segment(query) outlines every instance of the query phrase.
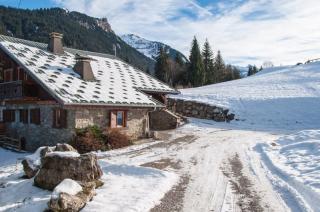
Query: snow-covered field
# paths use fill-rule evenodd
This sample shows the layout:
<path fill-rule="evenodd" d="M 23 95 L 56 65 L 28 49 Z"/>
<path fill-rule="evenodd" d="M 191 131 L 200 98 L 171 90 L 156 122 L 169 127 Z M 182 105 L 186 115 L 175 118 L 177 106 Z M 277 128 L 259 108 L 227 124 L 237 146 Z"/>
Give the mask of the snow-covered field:
<path fill-rule="evenodd" d="M 264 70 L 258 74 L 253 76 L 238 80 L 212 85 L 197 88 L 181 90 L 181 95 L 173 97 L 183 99 L 194 100 L 228 108 L 236 114 L 237 118 L 246 120 L 246 122 L 264 128 L 268 127 L 285 129 L 284 128 L 296 129 L 307 128 L 313 129 L 320 126 L 320 120 L 317 115 L 319 112 L 320 98 L 320 62 L 317 62 L 298 66 L 278 67 Z"/>
<path fill-rule="evenodd" d="M 167 211 L 226 211 L 283 211 L 320 211 L 320 123 L 318 116 L 320 109 L 320 62 L 307 65 L 269 69 L 255 76 L 235 81 L 199 88 L 182 90 L 182 94 L 176 97 L 206 102 L 231 109 L 239 120 L 228 123 L 218 123 L 207 120 L 190 119 L 189 123 L 178 129 L 163 133 L 163 139 L 108 152 L 97 153 L 104 174 L 102 179 L 106 184 L 97 190 L 98 195 L 85 207 L 84 211 Z M 44 191 L 33 186 L 32 180 L 22 178 L 21 158 L 27 155 L 11 152 L 0 148 L 0 211 L 40 211 L 44 209 L 51 195 L 50 191 Z"/>

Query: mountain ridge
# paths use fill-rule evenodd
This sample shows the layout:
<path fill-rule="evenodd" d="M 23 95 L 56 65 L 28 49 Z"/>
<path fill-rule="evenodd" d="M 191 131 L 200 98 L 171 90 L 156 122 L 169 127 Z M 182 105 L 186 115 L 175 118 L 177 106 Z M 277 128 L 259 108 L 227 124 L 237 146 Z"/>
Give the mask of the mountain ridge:
<path fill-rule="evenodd" d="M 176 55 L 180 56 L 184 62 L 187 62 L 188 60 L 185 55 L 182 54 L 182 53 L 168 45 L 158 41 L 152 41 L 141 37 L 135 34 L 131 33 L 129 34 L 125 34 L 120 36 L 122 40 L 126 42 L 127 44 L 136 49 L 143 54 L 148 57 L 154 60 L 156 60 L 157 55 L 158 53 L 159 47 L 162 47 L 167 50 L 168 54 L 171 59 L 175 59 Z"/>
<path fill-rule="evenodd" d="M 63 41 L 65 46 L 73 48 L 95 52 L 110 54 L 114 54 L 114 44 L 117 48 L 117 56 L 121 59 L 144 71 L 154 69 L 155 61 L 149 58 L 130 46 L 114 33 L 106 18 L 94 18 L 78 12 L 65 10 L 60 8 L 40 9 L 31 10 L 27 9 L 19 9 L 8 7 L 0 6 L 0 34 L 2 34 L 19 38 L 38 42 L 47 43 L 49 38 L 48 34 L 55 31 L 64 34 Z"/>

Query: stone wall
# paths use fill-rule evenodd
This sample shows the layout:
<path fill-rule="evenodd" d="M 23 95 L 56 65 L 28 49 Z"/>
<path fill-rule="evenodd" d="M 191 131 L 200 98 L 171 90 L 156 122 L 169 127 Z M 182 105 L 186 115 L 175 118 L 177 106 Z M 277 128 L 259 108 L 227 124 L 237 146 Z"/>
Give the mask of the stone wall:
<path fill-rule="evenodd" d="M 103 108 L 92 108 L 88 109 L 80 108 L 68 108 L 67 117 L 67 129 L 60 129 L 52 128 L 53 118 L 53 108 L 59 106 L 55 105 L 11 105 L 5 107 L 8 109 L 12 109 L 16 110 L 16 121 L 13 123 L 6 123 L 7 130 L 7 134 L 12 137 L 20 139 L 24 138 L 26 142 L 26 150 L 33 151 L 39 147 L 48 145 L 51 146 L 60 143 L 65 143 L 70 141 L 74 138 L 76 128 L 84 128 L 88 126 L 96 125 L 106 129 L 109 128 L 110 110 Z M 143 137 L 149 132 L 148 121 L 148 109 L 135 109 L 133 108 L 128 110 L 127 115 L 127 127 L 120 129 L 124 132 L 133 140 Z M 29 122 L 28 124 L 20 123 L 19 116 L 19 109 L 32 109 L 34 108 L 40 108 L 41 125 L 36 125 Z"/>
<path fill-rule="evenodd" d="M 192 101 L 168 98 L 167 103 L 167 108 L 172 111 L 176 113 L 180 114 L 184 116 L 197 118 L 213 120 L 219 122 L 228 122 L 234 119 L 235 115 L 231 113 L 230 114 L 228 109 L 224 109 L 220 107 L 215 106 L 203 103 Z"/>
<path fill-rule="evenodd" d="M 58 107 L 55 105 L 18 105 L 14 106 L 6 106 L 7 109 L 16 109 L 16 119 L 14 123 L 7 123 L 6 126 L 7 130 L 7 134 L 12 137 L 20 139 L 24 138 L 26 142 L 26 150 L 32 151 L 36 149 L 40 146 L 50 145 L 50 146 L 54 145 L 58 143 L 64 143 L 70 141 L 73 137 L 74 130 L 70 124 L 67 129 L 60 129 L 52 128 L 53 118 L 52 111 L 53 107 Z M 40 108 L 40 113 L 41 125 L 29 124 L 20 123 L 19 116 L 19 109 L 32 109 L 35 108 Z M 73 123 L 73 114 L 68 113 L 67 123 Z M 30 115 L 29 117 L 29 121 L 30 123 Z"/>
<path fill-rule="evenodd" d="M 132 109 L 127 112 L 127 127 L 122 129 L 130 138 L 134 140 L 145 137 L 149 132 L 149 120 L 148 122 L 149 117 L 148 114 L 149 110 L 147 109 Z"/>
<path fill-rule="evenodd" d="M 156 111 L 150 112 L 149 117 L 150 115 L 150 129 L 153 130 L 157 131 L 174 129 L 178 126 L 178 123 L 179 117 L 178 117 L 171 113 L 165 110 L 159 110 L 161 111 Z"/>

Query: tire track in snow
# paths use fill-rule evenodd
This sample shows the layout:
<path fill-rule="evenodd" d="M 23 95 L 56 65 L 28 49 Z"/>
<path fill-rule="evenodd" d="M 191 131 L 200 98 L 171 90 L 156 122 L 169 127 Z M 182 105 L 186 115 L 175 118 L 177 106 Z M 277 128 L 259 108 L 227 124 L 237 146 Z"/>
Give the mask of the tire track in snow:
<path fill-rule="evenodd" d="M 267 174 L 270 179 L 275 187 L 281 195 L 283 199 L 287 204 L 293 212 L 308 211 L 319 211 L 320 205 L 320 197 L 313 191 L 291 177 L 275 166 L 264 151 L 262 144 L 257 144 L 255 149 L 261 156 L 264 166 L 271 172 Z"/>

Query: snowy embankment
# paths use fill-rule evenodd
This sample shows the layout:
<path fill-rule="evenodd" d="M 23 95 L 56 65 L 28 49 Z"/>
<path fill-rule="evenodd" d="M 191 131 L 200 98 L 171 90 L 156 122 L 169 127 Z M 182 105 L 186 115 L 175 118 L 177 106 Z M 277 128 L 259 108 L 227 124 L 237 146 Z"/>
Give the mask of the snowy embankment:
<path fill-rule="evenodd" d="M 305 130 L 307 131 L 302 131 L 295 134 L 284 136 L 278 139 L 273 145 L 259 144 L 256 146 L 256 150 L 261 153 L 263 163 L 270 172 L 269 177 L 278 190 L 281 195 L 294 209 L 304 211 L 316 211 L 320 209 L 320 164 L 319 166 L 320 158 L 320 130 Z"/>
<path fill-rule="evenodd" d="M 250 125 L 277 128 L 302 129 L 313 129 L 315 126 L 320 127 L 320 120 L 317 115 L 319 112 L 320 98 L 320 62 L 305 64 L 307 65 L 279 67 L 264 70 L 256 75 L 242 79 L 223 83 L 196 88 L 180 90 L 182 94 L 171 97 L 180 99 L 193 100 L 227 108 L 236 114 L 236 118 L 243 120 Z"/>

